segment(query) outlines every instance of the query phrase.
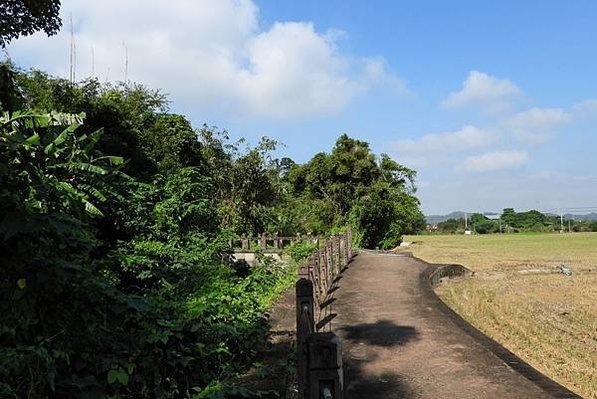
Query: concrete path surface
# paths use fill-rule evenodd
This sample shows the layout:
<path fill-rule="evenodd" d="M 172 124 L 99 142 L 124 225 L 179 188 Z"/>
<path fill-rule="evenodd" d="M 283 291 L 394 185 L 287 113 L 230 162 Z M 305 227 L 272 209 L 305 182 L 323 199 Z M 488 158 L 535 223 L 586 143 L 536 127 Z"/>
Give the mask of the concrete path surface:
<path fill-rule="evenodd" d="M 330 312 L 337 314 L 331 323 L 332 330 L 340 336 L 342 342 L 347 398 L 532 398 L 573 397 L 547 391 L 517 372 L 476 339 L 461 329 L 441 306 L 441 302 L 433 294 L 423 275 L 430 271 L 429 265 L 415 258 L 388 254 L 361 252 L 340 277 Z"/>

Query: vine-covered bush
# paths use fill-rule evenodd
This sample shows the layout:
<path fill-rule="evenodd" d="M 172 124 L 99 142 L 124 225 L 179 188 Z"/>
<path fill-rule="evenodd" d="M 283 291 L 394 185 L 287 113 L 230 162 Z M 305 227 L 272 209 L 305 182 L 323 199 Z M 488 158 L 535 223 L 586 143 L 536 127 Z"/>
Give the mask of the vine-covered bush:
<path fill-rule="evenodd" d="M 287 250 L 291 258 L 294 262 L 298 263 L 305 260 L 317 250 L 317 244 L 313 243 L 309 243 L 305 241 L 294 241 Z"/>

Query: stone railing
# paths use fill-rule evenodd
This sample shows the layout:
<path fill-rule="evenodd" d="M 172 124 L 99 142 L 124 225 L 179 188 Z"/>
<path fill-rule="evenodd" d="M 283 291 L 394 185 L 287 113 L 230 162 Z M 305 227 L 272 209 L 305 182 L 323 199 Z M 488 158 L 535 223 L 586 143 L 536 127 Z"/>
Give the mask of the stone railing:
<path fill-rule="evenodd" d="M 336 289 L 340 274 L 353 258 L 350 229 L 346 234 L 329 237 L 299 270 L 299 278 L 296 284 L 297 361 L 297 371 L 299 395 L 299 399 L 343 399 L 343 375 L 341 342 L 333 332 L 331 322 L 335 315 L 332 311 L 333 293 Z"/>
<path fill-rule="evenodd" d="M 304 235 L 297 234 L 296 236 L 278 236 L 277 234 L 271 235 L 264 233 L 258 236 L 247 236 L 243 235 L 230 241 L 230 247 L 237 252 L 250 252 L 259 249 L 263 251 L 279 251 L 290 246 L 292 243 L 299 242 L 305 242 L 318 245 L 321 239 L 318 236 Z"/>

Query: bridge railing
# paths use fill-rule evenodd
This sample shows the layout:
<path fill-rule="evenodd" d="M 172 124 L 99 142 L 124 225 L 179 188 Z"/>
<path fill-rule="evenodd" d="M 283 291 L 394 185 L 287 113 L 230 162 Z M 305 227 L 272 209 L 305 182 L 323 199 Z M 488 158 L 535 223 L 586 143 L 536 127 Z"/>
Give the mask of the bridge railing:
<path fill-rule="evenodd" d="M 321 238 L 317 236 L 303 235 L 298 234 L 295 236 L 280 236 L 276 234 L 268 234 L 264 233 L 258 236 L 242 235 L 231 240 L 229 244 L 232 249 L 236 251 L 250 251 L 258 248 L 264 251 L 269 250 L 278 251 L 288 247 L 296 242 L 306 242 L 309 244 L 314 244 L 319 245 Z"/>
<path fill-rule="evenodd" d="M 336 314 L 332 314 L 333 293 L 337 287 L 339 275 L 348 264 L 353 257 L 351 232 L 348 228 L 346 234 L 329 237 L 299 270 L 299 278 L 296 284 L 297 361 L 297 371 L 299 394 L 299 399 L 343 399 L 343 376 L 341 343 L 337 336 L 332 332 L 332 320 Z"/>

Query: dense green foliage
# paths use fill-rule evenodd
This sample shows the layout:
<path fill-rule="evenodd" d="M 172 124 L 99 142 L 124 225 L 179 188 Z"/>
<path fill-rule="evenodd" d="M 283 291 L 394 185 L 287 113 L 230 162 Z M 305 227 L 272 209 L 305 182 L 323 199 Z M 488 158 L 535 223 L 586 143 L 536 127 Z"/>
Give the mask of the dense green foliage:
<path fill-rule="evenodd" d="M 374 155 L 366 142 L 350 138 L 346 135 L 341 135 L 330 154 L 318 153 L 305 165 L 295 165 L 290 169 L 289 178 L 294 194 L 294 219 L 308 231 L 317 234 L 331 230 L 335 226 L 352 225 L 357 240 L 356 244 L 365 247 L 392 248 L 399 244 L 402 234 L 414 233 L 425 227 L 424 218 L 418 207 L 419 203 L 414 194 L 414 184 L 415 172 L 399 164 L 383 153 L 379 159 Z"/>
<path fill-rule="evenodd" d="M 0 67 L 0 252 L 0 397 L 113 397 L 142 398 L 217 397 L 228 388 L 229 395 L 247 395 L 245 389 L 225 387 L 239 373 L 246 369 L 265 342 L 267 326 L 262 316 L 265 308 L 294 278 L 293 268 L 269 262 L 249 269 L 232 261 L 228 240 L 238 234 L 256 235 L 264 231 L 283 235 L 335 233 L 349 223 L 360 245 L 389 247 L 398 244 L 401 234 L 419 229 L 423 220 L 413 188 L 414 173 L 384 155 L 377 159 L 366 143 L 342 135 L 331 154 L 317 154 L 307 165 L 297 165 L 288 158 L 272 159 L 276 143 L 266 137 L 253 147 L 229 140 L 227 133 L 206 125 L 196 131 L 184 116 L 168 113 L 165 96 L 138 85 L 99 85 L 95 80 L 74 84 L 38 71 L 21 72 L 6 64 Z M 313 251 L 315 247 L 300 242 L 289 250 L 297 262 Z"/>
<path fill-rule="evenodd" d="M 231 166 L 262 153 L 263 149 L 243 151 L 217 140 L 200 140 L 183 116 L 166 114 L 163 96 L 140 87 L 102 87 L 93 81 L 75 86 L 38 72 L 12 74 L 1 99 L 4 111 L 0 120 L 0 251 L 3 255 L 0 271 L 0 397 L 178 397 L 201 396 L 205 386 L 213 393 L 214 381 L 227 380 L 250 363 L 251 358 L 265 342 L 266 325 L 262 317 L 263 310 L 292 279 L 292 269 L 268 263 L 239 275 L 229 256 L 228 240 L 234 227 L 221 221 L 219 196 L 229 196 L 231 189 L 219 187 L 206 156 L 222 148 Z M 251 172 L 265 176 L 264 166 L 255 161 Z M 255 222 L 241 218 L 238 226 Z M 16 103 L 29 111 L 14 111 Z M 253 202 L 246 206 L 257 208 L 263 205 Z"/>

